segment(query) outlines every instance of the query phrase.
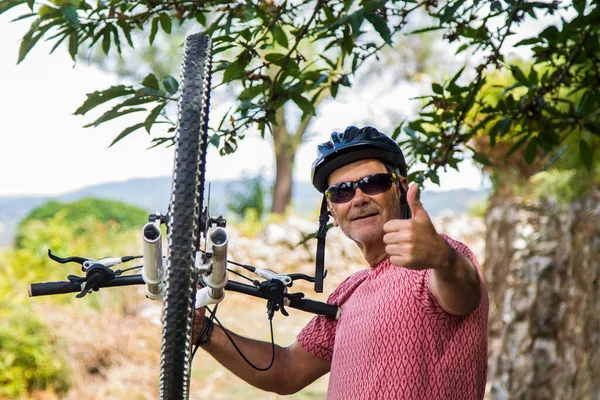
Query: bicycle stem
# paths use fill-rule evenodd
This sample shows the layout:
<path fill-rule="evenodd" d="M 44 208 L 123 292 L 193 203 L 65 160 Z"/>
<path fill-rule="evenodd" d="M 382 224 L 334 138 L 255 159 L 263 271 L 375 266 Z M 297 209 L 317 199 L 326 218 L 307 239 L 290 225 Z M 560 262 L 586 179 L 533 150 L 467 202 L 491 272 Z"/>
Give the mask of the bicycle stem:
<path fill-rule="evenodd" d="M 216 304 L 223 300 L 225 293 L 224 289 L 228 282 L 227 271 L 227 259 L 228 237 L 226 230 L 220 227 L 211 227 L 208 234 L 207 247 L 205 257 L 198 257 L 204 260 L 204 264 L 199 267 L 200 271 L 205 271 L 210 270 L 210 274 L 203 279 L 206 287 L 199 289 L 196 295 L 196 307 L 212 304 Z"/>
<path fill-rule="evenodd" d="M 146 294 L 148 298 L 162 301 L 164 297 L 164 268 L 162 252 L 162 236 L 160 228 L 160 221 L 146 223 L 142 229 L 143 243 L 143 264 L 142 275 L 143 279 L 146 284 Z"/>

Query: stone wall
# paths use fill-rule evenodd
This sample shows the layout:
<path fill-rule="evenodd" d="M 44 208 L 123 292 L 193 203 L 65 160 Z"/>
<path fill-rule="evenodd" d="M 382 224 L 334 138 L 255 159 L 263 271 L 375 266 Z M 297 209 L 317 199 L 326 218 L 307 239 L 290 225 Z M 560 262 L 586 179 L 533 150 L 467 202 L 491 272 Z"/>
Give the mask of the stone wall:
<path fill-rule="evenodd" d="M 488 399 L 600 399 L 600 196 L 596 196 L 561 207 L 550 199 L 525 202 L 515 199 L 493 199 L 486 218 L 487 227 L 484 271 L 490 296 Z"/>

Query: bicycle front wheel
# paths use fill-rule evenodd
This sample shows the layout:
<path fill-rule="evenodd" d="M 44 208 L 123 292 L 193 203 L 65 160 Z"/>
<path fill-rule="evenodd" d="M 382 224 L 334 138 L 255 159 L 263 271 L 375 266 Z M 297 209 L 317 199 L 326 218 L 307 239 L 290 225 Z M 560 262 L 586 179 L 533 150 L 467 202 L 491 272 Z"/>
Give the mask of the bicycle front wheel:
<path fill-rule="evenodd" d="M 159 391 L 161 400 L 175 400 L 188 399 L 189 394 L 192 353 L 192 334 L 194 319 L 194 306 L 196 286 L 196 274 L 194 264 L 195 254 L 199 247 L 200 226 L 199 221 L 203 206 L 209 101 L 210 95 L 211 61 L 211 40 L 207 35 L 196 34 L 188 37 L 184 47 L 180 95 L 178 106 L 178 123 L 175 142 L 175 155 L 171 199 L 169 209 L 168 250 L 166 280 L 166 295 L 163 307 L 163 327 L 162 336 Z"/>

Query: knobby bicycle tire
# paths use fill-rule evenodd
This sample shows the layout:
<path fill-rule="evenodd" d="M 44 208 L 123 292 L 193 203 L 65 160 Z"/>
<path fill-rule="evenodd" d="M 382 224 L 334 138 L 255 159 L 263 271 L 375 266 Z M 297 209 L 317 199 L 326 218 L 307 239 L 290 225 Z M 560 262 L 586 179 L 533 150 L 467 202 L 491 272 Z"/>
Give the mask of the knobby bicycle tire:
<path fill-rule="evenodd" d="M 209 106 L 212 50 L 210 38 L 200 33 L 188 37 L 184 46 L 180 95 L 178 106 L 178 123 L 175 139 L 175 155 L 171 199 L 169 207 L 168 250 L 166 280 L 166 295 L 163 307 L 163 328 L 162 335 L 159 390 L 161 399 L 165 400 L 188 399 L 190 386 L 192 341 L 196 279 L 194 260 L 199 243 L 199 219 L 203 204 L 207 139 L 208 110 Z"/>

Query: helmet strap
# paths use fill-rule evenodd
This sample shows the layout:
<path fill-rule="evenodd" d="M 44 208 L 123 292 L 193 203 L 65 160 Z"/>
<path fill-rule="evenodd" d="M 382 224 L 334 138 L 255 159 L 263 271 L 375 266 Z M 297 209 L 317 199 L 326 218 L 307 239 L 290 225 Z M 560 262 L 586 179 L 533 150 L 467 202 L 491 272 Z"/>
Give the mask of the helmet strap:
<path fill-rule="evenodd" d="M 402 219 L 410 219 L 412 215 L 411 212 L 410 208 L 407 201 L 407 192 L 406 192 L 401 184 L 399 184 L 400 196 L 401 218 Z"/>
<path fill-rule="evenodd" d="M 323 280 L 326 274 L 324 267 L 325 246 L 326 236 L 328 228 L 327 223 L 329 219 L 329 214 L 328 214 L 326 198 L 324 194 L 321 206 L 319 218 L 319 228 L 316 235 L 317 241 L 315 272 L 314 290 L 318 293 L 323 293 Z"/>

